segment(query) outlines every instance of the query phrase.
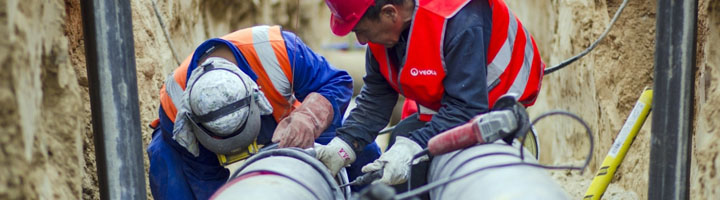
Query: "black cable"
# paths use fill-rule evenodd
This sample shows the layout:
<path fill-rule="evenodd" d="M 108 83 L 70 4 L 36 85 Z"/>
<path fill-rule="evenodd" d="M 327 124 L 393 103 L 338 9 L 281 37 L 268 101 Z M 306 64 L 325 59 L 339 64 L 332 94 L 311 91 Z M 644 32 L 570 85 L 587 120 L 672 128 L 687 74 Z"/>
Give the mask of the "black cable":
<path fill-rule="evenodd" d="M 478 155 L 464 161 L 459 165 L 462 165 L 475 159 L 490 156 L 508 156 L 520 158 L 520 162 L 508 163 L 488 166 L 474 170 L 458 176 L 450 177 L 444 180 L 432 182 L 414 190 L 409 190 L 405 192 L 397 195 L 393 198 L 398 200 L 411 198 L 429 191 L 435 188 L 449 183 L 469 176 L 475 173 L 489 169 L 500 168 L 514 166 L 521 166 L 521 165 L 541 168 L 546 169 L 556 169 L 579 170 L 582 172 L 588 166 L 590 161 L 592 158 L 592 154 L 594 147 L 594 139 L 589 125 L 577 115 L 564 111 L 549 111 L 551 112 L 544 113 L 530 123 L 533 125 L 543 118 L 554 115 L 563 115 L 568 116 L 580 122 L 585 127 L 588 138 L 590 142 L 590 150 L 582 167 L 574 166 L 551 166 L 533 163 L 524 162 L 523 149 L 522 145 L 520 147 L 520 156 L 514 154 L 503 152 L 495 152 Z M 491 145 L 496 143 L 490 143 L 482 145 Z M 421 154 L 419 152 L 416 156 Z M 523 144 L 524 144 L 524 137 L 523 140 Z"/>
<path fill-rule="evenodd" d="M 157 5 L 155 0 L 151 1 L 153 8 L 154 12 L 159 23 L 160 24 L 163 31 L 164 36 L 167 42 L 173 56 L 174 60 L 179 67 L 181 63 L 178 57 L 177 52 L 171 39 L 164 23 L 163 19 L 158 10 Z"/>
<path fill-rule="evenodd" d="M 599 44 L 599 42 L 603 40 L 609 32 L 614 24 L 615 23 L 626 6 L 629 0 L 624 0 L 616 12 L 613 18 L 610 23 L 606 28 L 604 32 L 598 37 L 598 39 L 582 52 L 552 67 L 545 69 L 544 72 L 545 75 L 549 74 L 563 68 L 589 53 L 591 51 Z"/>
<path fill-rule="evenodd" d="M 580 168 L 574 167 L 574 169 L 580 170 L 582 174 L 582 172 L 589 164 L 592 158 L 592 155 L 594 147 L 594 138 L 592 134 L 592 131 L 587 123 L 582 119 L 578 116 L 572 113 L 565 111 L 555 110 L 557 111 L 553 111 L 547 112 L 542 114 L 536 118 L 531 122 L 531 127 L 535 124 L 540 120 L 546 117 L 554 115 L 564 115 L 572 118 L 579 122 L 586 129 L 586 133 L 588 137 L 588 139 L 590 143 L 590 148 L 588 154 L 584 163 L 582 167 Z M 522 155 L 522 145 L 520 149 L 521 157 Z M 524 144 L 524 139 L 523 137 L 523 143 L 521 144 Z"/>
<path fill-rule="evenodd" d="M 414 155 L 411 159 L 409 165 L 408 175 L 407 184 L 407 191 L 410 191 L 412 188 L 411 182 L 412 178 L 412 173 L 413 161 L 421 157 L 429 154 L 429 150 L 428 148 L 424 148 L 422 151 Z"/>

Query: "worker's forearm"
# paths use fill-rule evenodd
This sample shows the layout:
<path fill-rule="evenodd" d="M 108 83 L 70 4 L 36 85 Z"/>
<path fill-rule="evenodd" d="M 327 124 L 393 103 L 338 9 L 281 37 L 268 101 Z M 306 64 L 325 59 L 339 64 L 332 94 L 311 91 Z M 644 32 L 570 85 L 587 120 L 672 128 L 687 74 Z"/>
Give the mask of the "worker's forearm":
<path fill-rule="evenodd" d="M 341 128 L 337 130 L 338 136 L 353 146 L 353 150 L 358 151 L 362 150 L 366 145 L 374 141 L 379 131 L 387 125 L 398 97 L 397 93 L 387 82 L 380 72 L 377 62 L 373 58 L 370 51 L 367 51 L 366 58 L 366 75 L 363 79 L 364 85 L 356 99 L 356 107 L 352 110 Z"/>
<path fill-rule="evenodd" d="M 385 127 L 388 123 L 398 96 L 392 89 L 383 93 L 375 93 L 373 94 L 369 93 L 365 85 L 360 95 L 356 99 L 356 106 L 350 113 L 348 117 L 345 121 L 342 127 L 337 130 L 337 135 L 353 146 L 353 150 L 358 151 L 362 150 L 364 146 L 374 141 L 377 136 L 379 131 Z"/>
<path fill-rule="evenodd" d="M 324 85 L 316 91 L 318 93 L 324 96 L 331 104 L 333 108 L 333 117 L 332 124 L 338 127 L 342 124 L 342 118 L 352 96 L 352 78 L 343 71 L 343 74 L 337 76 L 329 80 L 326 85 Z"/>

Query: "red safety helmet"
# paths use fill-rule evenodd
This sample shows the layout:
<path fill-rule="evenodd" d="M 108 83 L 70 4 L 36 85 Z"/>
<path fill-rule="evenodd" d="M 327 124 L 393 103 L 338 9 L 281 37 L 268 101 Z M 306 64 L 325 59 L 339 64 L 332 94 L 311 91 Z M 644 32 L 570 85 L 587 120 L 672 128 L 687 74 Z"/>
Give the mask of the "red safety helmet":
<path fill-rule="evenodd" d="M 332 13 L 330 21 L 331 30 L 335 35 L 342 36 L 347 35 L 361 19 L 367 9 L 375 3 L 374 0 L 327 0 L 325 1 Z"/>

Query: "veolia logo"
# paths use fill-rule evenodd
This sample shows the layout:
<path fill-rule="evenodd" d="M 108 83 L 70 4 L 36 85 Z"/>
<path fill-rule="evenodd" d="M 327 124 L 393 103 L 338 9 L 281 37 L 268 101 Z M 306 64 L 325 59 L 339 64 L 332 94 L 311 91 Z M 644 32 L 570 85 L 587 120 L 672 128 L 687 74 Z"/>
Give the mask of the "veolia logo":
<path fill-rule="evenodd" d="M 416 76 L 420 75 L 427 76 L 431 75 L 433 76 L 437 76 L 437 74 L 435 70 L 428 69 L 424 70 L 419 70 L 416 68 L 412 68 L 410 71 L 410 72 L 412 76 Z"/>

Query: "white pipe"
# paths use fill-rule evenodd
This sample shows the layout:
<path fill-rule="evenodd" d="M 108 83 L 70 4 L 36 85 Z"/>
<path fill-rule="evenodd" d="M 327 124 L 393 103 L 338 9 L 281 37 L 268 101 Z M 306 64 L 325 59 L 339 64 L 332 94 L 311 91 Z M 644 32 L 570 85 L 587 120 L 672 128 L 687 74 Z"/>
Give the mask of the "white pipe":
<path fill-rule="evenodd" d="M 569 199 L 565 192 L 549 175 L 545 169 L 524 165 L 514 165 L 483 170 L 434 189 L 430 191 L 430 199 L 506 199 L 510 200 L 517 199 Z M 518 149 L 503 142 L 497 142 L 492 144 L 478 145 L 465 149 L 456 151 L 436 157 L 432 160 L 429 171 L 428 180 L 430 182 L 445 180 L 449 177 L 455 177 L 479 169 L 498 165 L 521 162 Z M 533 156 L 525 150 L 524 162 L 537 163 Z M 485 154 L 503 154 L 485 156 Z M 516 146 L 520 142 L 515 141 Z"/>
<path fill-rule="evenodd" d="M 288 199 L 317 199 L 319 200 L 344 199 L 345 197 L 333 178 L 322 163 L 313 156 L 300 149 L 292 148 L 286 148 L 266 151 L 253 156 L 234 174 L 227 183 L 216 192 L 211 199 L 276 199 L 281 200 Z"/>

